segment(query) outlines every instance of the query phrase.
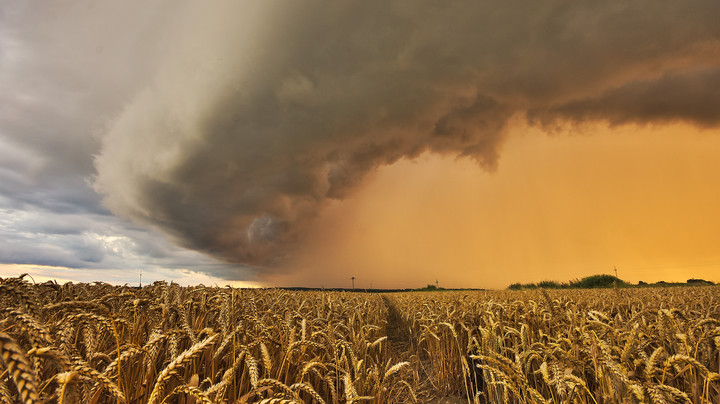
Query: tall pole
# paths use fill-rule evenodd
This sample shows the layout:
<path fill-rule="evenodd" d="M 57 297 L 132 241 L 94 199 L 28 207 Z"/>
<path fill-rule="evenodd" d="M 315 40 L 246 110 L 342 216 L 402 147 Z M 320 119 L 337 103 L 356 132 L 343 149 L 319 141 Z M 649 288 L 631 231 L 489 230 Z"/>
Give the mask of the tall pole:
<path fill-rule="evenodd" d="M 614 266 L 615 276 L 615 278 L 613 282 L 614 288 L 617 292 L 618 282 L 617 270 L 616 266 Z"/>
<path fill-rule="evenodd" d="M 352 283 L 352 289 L 354 290 L 355 288 L 354 283 L 355 277 L 353 277 L 355 276 L 351 277 Z"/>

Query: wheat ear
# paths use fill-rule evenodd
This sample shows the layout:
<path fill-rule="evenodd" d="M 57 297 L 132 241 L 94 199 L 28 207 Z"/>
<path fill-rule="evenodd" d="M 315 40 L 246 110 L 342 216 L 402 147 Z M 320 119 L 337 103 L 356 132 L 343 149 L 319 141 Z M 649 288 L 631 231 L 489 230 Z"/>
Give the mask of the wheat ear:
<path fill-rule="evenodd" d="M 296 392 L 300 390 L 304 391 L 310 395 L 318 404 L 325 404 L 325 402 L 319 394 L 307 383 L 300 382 L 294 384 L 290 386 L 290 389 Z"/>
<path fill-rule="evenodd" d="M 112 382 L 108 377 L 102 374 L 93 368 L 78 360 L 75 360 L 71 369 L 87 379 L 96 380 L 105 388 L 109 391 L 121 402 L 125 402 L 125 396 L 116 383 Z"/>
<path fill-rule="evenodd" d="M 160 400 L 160 396 L 164 391 L 165 385 L 172 375 L 177 374 L 182 367 L 188 362 L 201 354 L 205 349 L 213 344 L 218 337 L 218 333 L 199 342 L 180 354 L 169 364 L 164 368 L 157 378 L 149 399 L 147 404 L 154 404 Z"/>
<path fill-rule="evenodd" d="M 4 333 L 0 332 L 0 359 L 8 371 L 15 384 L 20 395 L 21 401 L 26 404 L 33 404 L 39 399 L 36 380 L 35 376 L 25 355 L 13 338 Z"/>
<path fill-rule="evenodd" d="M 161 403 L 162 404 L 166 403 L 172 397 L 179 394 L 185 394 L 190 395 L 196 398 L 199 403 L 206 404 L 212 404 L 212 401 L 208 398 L 207 394 L 197 387 L 188 385 L 182 385 L 175 388 L 171 393 L 167 395 Z"/>

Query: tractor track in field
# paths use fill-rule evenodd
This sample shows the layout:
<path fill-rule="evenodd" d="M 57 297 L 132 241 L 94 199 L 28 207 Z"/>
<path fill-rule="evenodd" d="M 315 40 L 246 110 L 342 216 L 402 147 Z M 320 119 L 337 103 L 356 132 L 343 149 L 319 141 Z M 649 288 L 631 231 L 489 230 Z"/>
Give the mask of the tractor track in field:
<path fill-rule="evenodd" d="M 412 346 L 409 329 L 407 323 L 402 317 L 399 311 L 393 302 L 386 296 L 381 296 L 388 312 L 387 317 L 386 334 L 388 338 L 389 350 L 392 356 L 397 359 L 402 359 L 406 360 L 411 354 Z"/>

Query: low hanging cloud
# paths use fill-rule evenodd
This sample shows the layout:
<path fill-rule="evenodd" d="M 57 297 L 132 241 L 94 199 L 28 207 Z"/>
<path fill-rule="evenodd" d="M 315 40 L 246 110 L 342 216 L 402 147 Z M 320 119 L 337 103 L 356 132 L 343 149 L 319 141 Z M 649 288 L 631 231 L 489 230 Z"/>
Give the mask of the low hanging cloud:
<path fill-rule="evenodd" d="M 720 69 L 716 67 L 702 67 L 698 69 L 690 69 L 680 72 L 671 72 L 657 79 L 633 81 L 593 97 L 577 99 L 549 108 L 538 108 L 527 112 L 530 122 L 549 123 L 565 120 L 580 122 L 591 120 L 605 120 L 614 125 L 630 123 L 644 123 L 648 122 L 667 123 L 681 121 L 689 121 L 701 127 L 711 128 L 720 125 L 720 90 Z"/>
<path fill-rule="evenodd" d="M 154 76 L 107 126 L 96 162 L 95 190 L 104 195 L 104 202 L 115 214 L 164 232 L 178 244 L 231 262 L 269 269 L 292 256 L 308 226 L 329 200 L 349 197 L 368 173 L 381 166 L 428 152 L 470 157 L 487 169 L 495 169 L 511 117 L 526 116 L 531 123 L 547 125 L 567 121 L 608 121 L 612 123 L 684 121 L 703 126 L 717 126 L 720 119 L 720 25 L 715 21 L 720 9 L 718 1 L 611 1 L 592 3 L 569 1 L 505 3 L 487 2 L 387 1 L 333 2 L 319 0 L 304 2 L 232 2 L 191 5 L 160 22 L 174 28 L 175 35 L 167 35 Z"/>

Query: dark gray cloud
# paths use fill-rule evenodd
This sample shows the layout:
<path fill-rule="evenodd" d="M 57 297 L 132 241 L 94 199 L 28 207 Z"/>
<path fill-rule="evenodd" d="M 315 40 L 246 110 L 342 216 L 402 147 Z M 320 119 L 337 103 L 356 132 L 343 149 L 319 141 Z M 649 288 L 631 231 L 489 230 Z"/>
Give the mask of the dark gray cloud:
<path fill-rule="evenodd" d="M 348 197 L 368 173 L 381 166 L 428 151 L 473 158 L 488 169 L 496 167 L 510 117 L 524 115 L 536 124 L 563 120 L 605 120 L 618 123 L 678 120 L 717 126 L 717 87 L 712 85 L 719 67 L 720 27 L 716 22 L 720 4 L 714 1 L 614 1 L 593 3 L 566 1 L 498 3 L 494 2 L 376 1 L 341 3 L 318 1 L 305 2 L 223 3 L 190 11 L 195 18 L 178 33 L 177 46 L 159 65 L 157 78 L 123 110 L 108 127 L 96 165 L 98 172 L 96 187 L 113 213 L 168 233 L 176 243 L 231 261 L 269 268 L 288 257 L 301 240 L 307 226 L 330 199 Z"/>
<path fill-rule="evenodd" d="M 655 79 L 633 81 L 590 97 L 573 100 L 551 108 L 538 108 L 527 112 L 530 121 L 546 125 L 564 121 L 582 122 L 590 120 L 605 120 L 614 125 L 627 123 L 666 122 L 688 121 L 702 127 L 717 127 L 720 123 L 720 67 L 691 69 L 680 72 L 672 72 Z"/>
<path fill-rule="evenodd" d="M 215 2 L 208 4 L 162 0 L 144 2 L 142 8 L 132 3 L 87 1 L 35 4 L 0 0 L 0 203 L 4 215 L 14 218 L 0 223 L 0 262 L 48 264 L 81 268 L 192 267 L 230 280 L 249 275 L 245 263 L 267 271 L 293 254 L 309 225 L 329 200 L 348 197 L 375 168 L 428 152 L 470 157 L 491 171 L 497 166 L 511 117 L 525 116 L 532 124 L 549 125 L 559 122 L 607 121 L 613 124 L 683 121 L 711 128 L 718 125 L 718 86 L 720 66 L 720 3 L 713 0 L 674 1 L 666 0 L 579 2 L 569 0 L 505 2 L 367 1 L 350 3 L 315 0 L 304 2 Z M 195 250 L 238 265 L 224 264 L 183 248 Z M 167 243 L 157 232 L 167 235 L 178 248 Z"/>

